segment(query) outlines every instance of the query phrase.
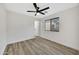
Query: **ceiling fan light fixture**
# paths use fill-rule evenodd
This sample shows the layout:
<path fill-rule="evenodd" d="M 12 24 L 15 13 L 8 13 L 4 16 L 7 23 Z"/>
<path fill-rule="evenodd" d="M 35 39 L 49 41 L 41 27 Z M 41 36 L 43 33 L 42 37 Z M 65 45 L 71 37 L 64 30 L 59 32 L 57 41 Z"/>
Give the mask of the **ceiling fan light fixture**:
<path fill-rule="evenodd" d="M 39 15 L 39 13 L 36 14 Z"/>

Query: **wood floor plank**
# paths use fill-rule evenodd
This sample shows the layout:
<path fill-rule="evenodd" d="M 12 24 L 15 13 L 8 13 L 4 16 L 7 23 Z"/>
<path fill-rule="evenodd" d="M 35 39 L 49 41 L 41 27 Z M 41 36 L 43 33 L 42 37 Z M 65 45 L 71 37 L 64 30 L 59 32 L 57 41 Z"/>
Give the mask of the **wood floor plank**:
<path fill-rule="evenodd" d="M 33 47 L 37 55 L 39 55 L 50 54 L 46 52 L 48 51 L 44 50 L 44 48 L 40 47 L 41 46 L 36 43 L 34 42 L 36 41 L 32 40 L 34 41 L 30 40 L 31 42 L 30 43 L 35 47 Z"/>
<path fill-rule="evenodd" d="M 36 54 L 32 48 L 32 45 L 28 42 L 30 41 L 26 41 L 26 45 L 28 49 L 28 50 L 30 53 L 30 55 L 35 55 Z"/>
<path fill-rule="evenodd" d="M 46 47 L 43 48 L 44 50 L 47 49 L 51 52 L 50 55 L 51 53 L 55 55 L 57 54 L 59 55 L 63 54 L 59 52 L 61 51 L 56 50 L 54 46 L 54 48 L 50 46 L 47 45 L 49 47 L 44 48 Z M 42 44 L 42 41 L 41 43 L 37 43 L 40 42 L 36 40 L 36 42 L 38 45 L 43 46 L 43 45 L 46 46 L 46 45 L 47 44 Z"/>
<path fill-rule="evenodd" d="M 52 41 L 46 39 L 41 37 L 37 37 L 32 39 L 19 42 L 7 45 L 7 46 L 4 52 L 4 55 L 79 55 L 79 51 L 72 49 L 68 47 L 66 47 L 62 45 Z"/>

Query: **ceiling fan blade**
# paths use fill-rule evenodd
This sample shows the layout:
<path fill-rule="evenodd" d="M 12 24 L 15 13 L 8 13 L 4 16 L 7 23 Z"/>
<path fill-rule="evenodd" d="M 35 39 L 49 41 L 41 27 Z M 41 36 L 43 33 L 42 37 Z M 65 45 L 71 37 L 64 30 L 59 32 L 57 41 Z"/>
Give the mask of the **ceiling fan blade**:
<path fill-rule="evenodd" d="M 37 12 L 35 11 L 26 11 L 29 12 Z"/>
<path fill-rule="evenodd" d="M 33 4 L 35 8 L 36 9 L 37 9 L 37 5 L 38 4 L 34 3 Z"/>
<path fill-rule="evenodd" d="M 37 14 L 36 12 L 35 17 Z"/>
<path fill-rule="evenodd" d="M 49 7 L 47 7 L 45 8 L 38 11 L 43 11 L 49 9 Z"/>
<path fill-rule="evenodd" d="M 40 11 L 39 13 L 44 14 L 42 15 L 46 15 Z"/>

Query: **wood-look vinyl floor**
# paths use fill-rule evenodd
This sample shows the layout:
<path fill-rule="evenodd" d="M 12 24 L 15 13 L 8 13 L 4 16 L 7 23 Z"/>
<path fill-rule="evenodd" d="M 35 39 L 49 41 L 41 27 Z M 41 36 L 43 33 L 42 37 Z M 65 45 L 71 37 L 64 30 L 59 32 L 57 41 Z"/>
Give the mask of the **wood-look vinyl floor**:
<path fill-rule="evenodd" d="M 28 40 L 15 43 L 7 45 L 7 46 L 4 52 L 4 55 L 78 55 L 79 53 L 79 51 L 77 51 L 75 50 L 64 46 L 54 42 L 40 37 L 36 37 L 36 38 Z"/>

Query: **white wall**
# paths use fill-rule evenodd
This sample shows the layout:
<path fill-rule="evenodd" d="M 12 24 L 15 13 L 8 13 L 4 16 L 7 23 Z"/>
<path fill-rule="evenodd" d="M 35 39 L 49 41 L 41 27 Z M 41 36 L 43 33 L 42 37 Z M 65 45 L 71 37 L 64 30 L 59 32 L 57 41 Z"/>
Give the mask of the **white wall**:
<path fill-rule="evenodd" d="M 25 40 L 32 38 L 34 38 L 35 34 L 34 22 L 36 19 L 32 17 L 25 15 L 24 15 L 17 13 L 9 11 L 8 12 L 8 41 L 6 42 L 11 43 L 12 43 Z"/>
<path fill-rule="evenodd" d="M 7 36 L 7 33 L 6 28 L 7 30 L 6 25 L 7 25 L 6 22 L 7 18 L 6 20 L 6 12 L 3 6 L 4 5 L 0 3 L 0 54 L 3 54 L 4 48 L 5 50 Z"/>
<path fill-rule="evenodd" d="M 79 25 L 79 6 L 73 8 L 71 8 L 67 10 L 61 11 L 63 12 L 56 13 L 45 18 L 41 19 L 41 26 L 40 31 L 41 29 L 41 35 L 39 35 L 45 38 L 49 38 L 48 39 L 59 43 L 67 46 L 70 47 L 74 48 L 79 50 L 79 40 L 78 36 L 79 30 L 78 31 Z M 51 19 L 49 18 L 54 18 L 55 17 L 60 17 L 60 31 L 58 32 L 56 32 L 44 31 L 44 20 Z"/>

